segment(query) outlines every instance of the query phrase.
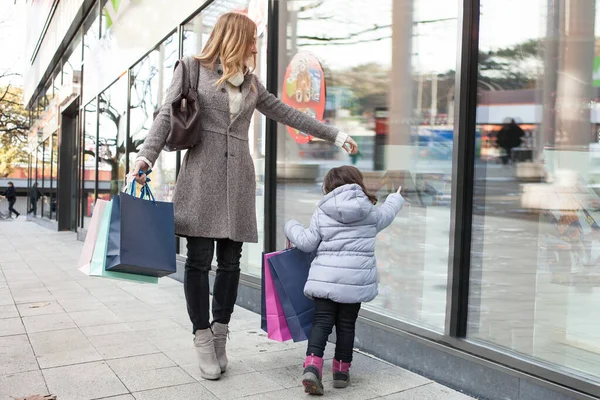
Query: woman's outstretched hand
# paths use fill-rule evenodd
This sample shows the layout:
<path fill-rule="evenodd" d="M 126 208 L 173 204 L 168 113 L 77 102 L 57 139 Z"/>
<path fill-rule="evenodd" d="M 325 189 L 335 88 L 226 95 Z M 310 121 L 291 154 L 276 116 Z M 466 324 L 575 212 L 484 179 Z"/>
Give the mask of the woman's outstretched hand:
<path fill-rule="evenodd" d="M 347 152 L 348 153 L 353 155 L 358 153 L 358 146 L 356 142 L 355 142 L 349 135 L 344 144 L 343 147 Z"/>
<path fill-rule="evenodd" d="M 144 161 L 138 160 L 135 164 L 134 168 L 129 172 L 129 175 L 131 175 L 135 176 L 135 179 L 138 184 L 143 185 L 146 183 L 146 175 L 145 173 L 141 175 L 140 176 L 139 171 L 143 171 L 145 172 L 148 170 L 149 166 Z"/>

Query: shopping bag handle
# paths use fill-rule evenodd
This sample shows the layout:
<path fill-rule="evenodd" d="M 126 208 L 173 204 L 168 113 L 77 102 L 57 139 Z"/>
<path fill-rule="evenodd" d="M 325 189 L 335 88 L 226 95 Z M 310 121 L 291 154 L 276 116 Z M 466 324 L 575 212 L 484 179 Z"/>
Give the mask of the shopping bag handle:
<path fill-rule="evenodd" d="M 148 183 L 152 180 L 148 177 L 145 184 L 141 188 L 139 199 L 147 198 L 152 201 L 156 204 L 156 201 Z M 122 192 L 126 192 L 129 187 L 129 194 L 135 198 L 136 198 L 136 181 L 133 175 L 127 175 L 127 182 Z M 153 171 L 150 169 L 144 172 L 141 169 L 138 173 L 140 177 L 144 174 L 148 175 Z"/>

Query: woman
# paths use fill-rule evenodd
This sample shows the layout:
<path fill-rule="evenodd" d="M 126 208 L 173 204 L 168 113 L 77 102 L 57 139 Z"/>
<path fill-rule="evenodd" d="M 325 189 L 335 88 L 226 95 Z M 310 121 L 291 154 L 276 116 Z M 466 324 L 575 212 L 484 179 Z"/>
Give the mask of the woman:
<path fill-rule="evenodd" d="M 4 198 L 8 200 L 9 206 L 9 216 L 12 217 L 12 213 L 15 213 L 17 219 L 20 215 L 14 208 L 14 204 L 16 203 L 16 191 L 12 182 L 8 182 L 8 186 L 7 190 L 3 192 L 0 196 L 2 198 Z"/>
<path fill-rule="evenodd" d="M 175 228 L 177 235 L 187 238 L 187 259 L 185 268 L 184 287 L 188 312 L 193 325 L 194 341 L 202 377 L 214 380 L 227 370 L 227 358 L 225 349 L 230 319 L 236 301 L 240 272 L 240 262 L 243 242 L 258 242 L 255 202 L 256 187 L 254 165 L 249 149 L 248 134 L 250 121 L 255 109 L 272 119 L 333 143 L 353 154 L 358 151 L 356 143 L 349 136 L 286 105 L 270 93 L 252 73 L 256 52 L 256 26 L 251 19 L 239 13 L 227 13 L 219 18 L 203 51 L 198 57 L 183 59 L 187 71 L 191 71 L 191 63 L 199 62 L 198 100 L 201 117 L 201 143 L 187 151 L 180 170 L 173 199 L 175 211 Z M 170 130 L 170 104 L 179 93 L 183 73 L 178 66 L 175 70 L 164 104 L 156 118 L 131 173 L 137 176 L 137 182 L 144 185 L 146 178 L 144 172 L 151 168 L 164 146 Z M 209 297 L 209 273 L 216 243 L 217 270 L 214 284 L 212 310 L 213 320 L 210 324 Z"/>

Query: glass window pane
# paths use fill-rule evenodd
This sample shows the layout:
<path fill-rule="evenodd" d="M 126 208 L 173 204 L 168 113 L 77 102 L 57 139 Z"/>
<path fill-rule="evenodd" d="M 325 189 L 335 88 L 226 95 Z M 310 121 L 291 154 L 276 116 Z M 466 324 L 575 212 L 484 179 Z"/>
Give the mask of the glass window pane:
<path fill-rule="evenodd" d="M 82 173 L 83 177 L 82 182 L 81 208 L 80 215 L 82 219 L 82 227 L 86 230 L 92 215 L 96 194 L 95 190 L 96 170 L 96 152 L 97 130 L 97 112 L 96 101 L 95 99 L 85 106 L 83 114 L 84 121 L 83 130 L 83 145 L 82 168 Z"/>
<path fill-rule="evenodd" d="M 130 153 L 129 157 L 130 163 L 129 169 L 133 168 L 138 152 L 145 140 L 155 118 L 164 102 L 164 98 L 169 84 L 172 78 L 175 63 L 178 59 L 178 46 L 177 37 L 174 33 L 131 70 L 132 80 L 130 115 Z M 157 200 L 166 201 L 171 201 L 175 186 L 177 157 L 175 152 L 162 152 L 152 169 L 151 177 L 151 186 Z"/>
<path fill-rule="evenodd" d="M 479 83 L 478 128 L 481 139 L 480 151 L 477 155 L 473 226 L 471 280 L 468 337 L 547 363 L 555 370 L 577 373 L 600 382 L 600 333 L 598 326 L 600 311 L 596 305 L 599 299 L 600 268 L 599 225 L 600 220 L 598 118 L 600 83 L 597 79 L 600 55 L 597 39 L 600 27 L 596 23 L 600 15 L 594 1 L 550 2 L 519 2 L 515 0 L 482 0 L 479 65 L 480 77 Z M 507 20 L 520 29 L 506 29 Z"/>
<path fill-rule="evenodd" d="M 51 144 L 51 138 L 48 138 L 43 144 L 43 173 L 42 194 L 44 195 L 42 208 L 43 216 L 49 219 L 51 218 L 50 198 L 51 192 L 51 153 L 52 149 Z"/>
<path fill-rule="evenodd" d="M 58 156 L 59 158 L 58 149 L 58 137 L 55 133 L 52 137 L 52 151 L 51 176 L 52 182 L 50 198 L 51 213 L 51 218 L 57 220 L 57 204 L 58 198 L 57 194 L 58 172 Z"/>
<path fill-rule="evenodd" d="M 261 258 L 264 241 L 264 154 L 265 118 L 256 111 L 250 124 L 249 135 L 249 149 L 254 161 L 256 185 L 256 209 L 258 233 L 258 243 L 245 243 L 242 254 L 241 265 L 242 271 L 249 274 L 260 276 Z M 224 13 L 231 11 L 247 13 L 249 0 L 231 0 L 214 2 L 189 22 L 183 26 L 183 43 L 184 55 L 188 56 L 200 53 L 207 40 L 218 17 Z M 262 33 L 257 40 L 257 65 L 254 72 L 264 84 L 266 80 L 266 47 L 267 41 L 266 34 Z M 186 240 L 180 240 L 180 251 L 184 256 L 186 253 Z M 266 2 L 262 5 L 266 7 Z"/>
<path fill-rule="evenodd" d="M 127 98 L 127 77 L 123 76 L 99 96 L 98 165 L 98 198 L 109 200 L 120 191 L 124 182 L 125 173 L 125 161 Z"/>
<path fill-rule="evenodd" d="M 382 203 L 401 186 L 404 197 L 409 202 L 389 227 L 377 236 L 376 249 L 379 283 L 379 296 L 365 307 L 392 317 L 408 321 L 440 331 L 444 331 L 449 244 L 450 206 L 452 173 L 453 97 L 449 95 L 455 85 L 459 3 L 436 0 L 386 0 L 371 2 L 367 8 L 361 0 L 324 0 L 308 8 L 303 0 L 280 2 L 281 18 L 288 35 L 279 51 L 280 90 L 279 97 L 292 106 L 319 118 L 352 136 L 359 145 L 360 153 L 352 157 L 328 143 L 308 137 L 303 133 L 279 125 L 277 178 L 278 248 L 286 246 L 283 225 L 292 217 L 307 225 L 321 198 L 323 178 L 331 168 L 343 165 L 354 165 L 362 171 L 367 189 Z"/>
<path fill-rule="evenodd" d="M 43 145 L 41 144 L 37 147 L 36 156 L 36 182 L 38 183 L 38 187 L 43 194 L 42 190 L 43 186 Z M 37 204 L 36 217 L 42 217 L 42 200 L 41 198 L 37 200 Z"/>

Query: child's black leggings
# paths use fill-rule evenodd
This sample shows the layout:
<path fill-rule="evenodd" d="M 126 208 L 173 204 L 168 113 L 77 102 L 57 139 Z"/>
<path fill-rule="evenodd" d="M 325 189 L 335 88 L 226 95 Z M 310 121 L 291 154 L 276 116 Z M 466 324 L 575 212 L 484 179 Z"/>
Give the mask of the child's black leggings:
<path fill-rule="evenodd" d="M 315 312 L 314 321 L 309 341 L 306 356 L 313 355 L 319 357 L 323 357 L 327 340 L 334 326 L 336 327 L 336 338 L 335 359 L 339 361 L 350 363 L 352 361 L 354 340 L 355 336 L 355 325 L 361 305 L 361 303 L 348 304 L 340 303 L 325 299 L 315 298 Z"/>

